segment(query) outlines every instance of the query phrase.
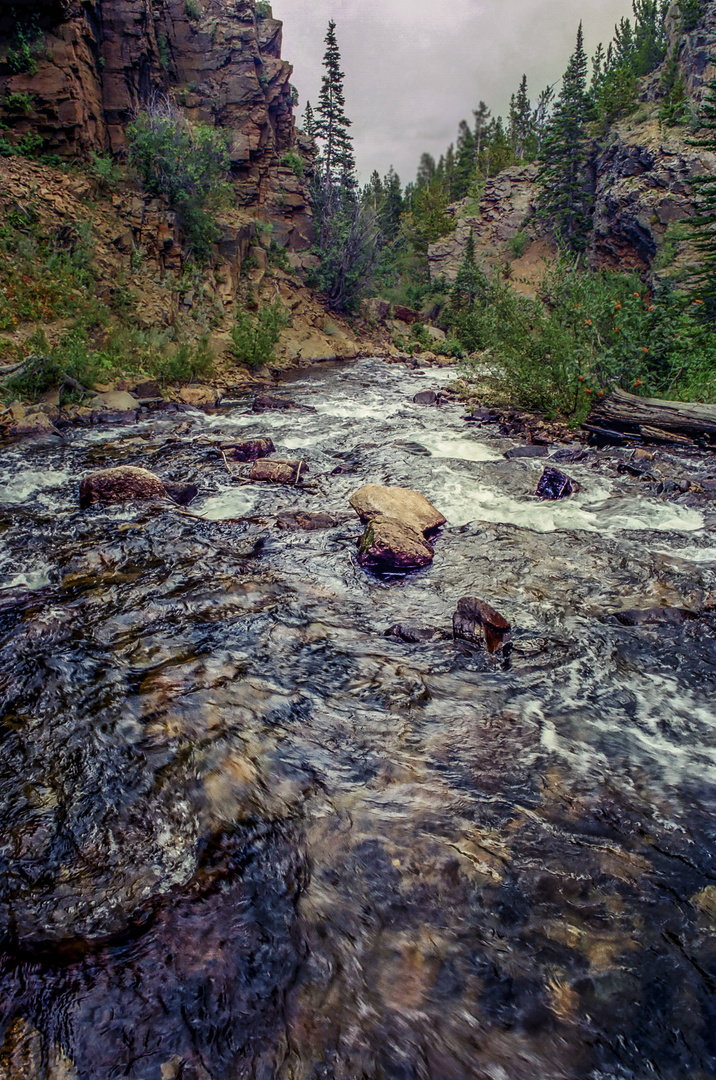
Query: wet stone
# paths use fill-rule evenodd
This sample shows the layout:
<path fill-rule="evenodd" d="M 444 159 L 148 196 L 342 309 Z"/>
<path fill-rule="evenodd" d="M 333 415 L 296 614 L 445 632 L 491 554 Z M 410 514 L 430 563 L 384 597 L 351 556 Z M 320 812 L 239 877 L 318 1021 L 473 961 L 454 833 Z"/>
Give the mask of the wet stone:
<path fill-rule="evenodd" d="M 253 412 L 260 413 L 270 411 L 275 411 L 296 410 L 300 407 L 294 402 L 289 399 L 277 395 L 265 394 L 256 395 L 253 405 Z"/>
<path fill-rule="evenodd" d="M 535 495 L 542 499 L 555 501 L 569 497 L 579 490 L 579 485 L 571 478 L 557 469 L 546 467 L 538 484 Z"/>
<path fill-rule="evenodd" d="M 481 599 L 473 597 L 464 597 L 458 602 L 458 606 L 453 618 L 453 637 L 484 646 L 491 655 L 502 650 L 511 642 L 511 624 L 492 607 Z"/>
<path fill-rule="evenodd" d="M 82 479 L 80 486 L 80 506 L 84 508 L 99 503 L 122 503 L 137 500 L 160 499 L 166 497 L 167 492 L 164 484 L 158 476 L 143 468 L 131 466 L 120 466 L 95 472 Z"/>
<path fill-rule="evenodd" d="M 253 481 L 280 484 L 298 484 L 304 474 L 308 473 L 309 469 L 305 461 L 299 460 L 284 460 L 263 458 L 255 461 L 248 478 Z"/>
<path fill-rule="evenodd" d="M 614 613 L 614 618 L 623 625 L 628 626 L 663 625 L 681 625 L 686 621 L 697 617 L 697 613 L 689 610 L 675 607 L 653 607 L 644 609 L 626 609 Z"/>
<path fill-rule="evenodd" d="M 416 394 L 413 398 L 414 404 L 430 406 L 437 404 L 438 399 L 437 394 L 433 391 L 424 391 Z"/>
<path fill-rule="evenodd" d="M 243 462 L 254 461 L 268 456 L 276 451 L 273 441 L 268 437 L 262 437 L 247 440 L 240 443 L 222 444 L 221 448 L 228 460 Z"/>
<path fill-rule="evenodd" d="M 445 631 L 436 627 L 423 627 L 410 624 L 395 624 L 385 631 L 385 636 L 395 638 L 405 642 L 415 644 L 423 642 L 445 640 L 450 636 Z"/>

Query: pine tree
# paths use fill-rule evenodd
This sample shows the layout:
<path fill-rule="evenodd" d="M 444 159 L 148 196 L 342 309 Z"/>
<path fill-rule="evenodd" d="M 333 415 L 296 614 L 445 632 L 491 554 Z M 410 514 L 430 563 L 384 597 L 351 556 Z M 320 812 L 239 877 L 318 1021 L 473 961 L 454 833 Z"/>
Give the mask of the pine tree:
<path fill-rule="evenodd" d="M 451 201 L 458 201 L 465 197 L 469 189 L 475 166 L 475 141 L 473 132 L 464 119 L 460 124 L 457 142 L 457 151 L 455 159 L 450 196 Z"/>
<path fill-rule="evenodd" d="M 392 165 L 382 182 L 382 198 L 378 212 L 378 220 L 382 237 L 384 242 L 392 242 L 399 233 L 402 215 L 404 211 L 404 202 L 401 182 Z"/>
<path fill-rule="evenodd" d="M 514 155 L 517 161 L 532 160 L 536 151 L 533 113 L 528 93 L 527 76 L 523 75 L 517 94 L 512 96 L 510 106 L 509 140 Z"/>
<path fill-rule="evenodd" d="M 476 159 L 479 160 L 483 147 L 485 137 L 490 121 L 491 111 L 487 106 L 485 102 L 481 100 L 478 105 L 478 109 L 473 111 L 474 119 L 474 129 L 475 149 Z"/>
<path fill-rule="evenodd" d="M 314 124 L 316 138 L 321 145 L 321 175 L 324 188 L 328 190 L 341 184 L 344 194 L 355 194 L 356 185 L 355 166 L 352 139 L 349 133 L 352 123 L 345 114 L 344 74 L 341 68 L 341 59 L 335 31 L 336 23 L 330 20 L 325 40 L 326 48 L 323 59 L 323 65 L 325 69 Z"/>
<path fill-rule="evenodd" d="M 376 260 L 378 231 L 375 211 L 369 200 L 359 197 L 350 121 L 345 112 L 344 77 L 336 34 L 336 23 L 331 19 L 326 35 L 323 65 L 325 70 L 314 120 L 315 137 L 320 147 L 319 167 L 312 189 L 312 201 L 318 225 L 318 248 L 321 264 L 315 274 L 314 285 L 324 293 L 327 306 L 341 311 L 353 307 L 370 277 Z"/>
<path fill-rule="evenodd" d="M 541 185 L 539 203 L 541 212 L 550 222 L 557 238 L 565 246 L 576 252 L 586 249 L 587 236 L 591 223 L 592 195 L 588 188 L 587 167 L 589 156 L 587 125 L 591 112 L 587 89 L 587 58 L 584 49 L 582 23 L 579 25 L 576 47 L 564 76 L 562 88 L 544 140 L 539 178 Z"/>
<path fill-rule="evenodd" d="M 310 101 L 307 101 L 302 121 L 303 126 L 303 130 L 309 138 L 314 139 L 316 134 L 315 127 L 315 120 L 313 110 Z"/>
<path fill-rule="evenodd" d="M 701 263 L 692 273 L 692 283 L 695 287 L 693 297 L 701 302 L 700 314 L 704 321 L 716 326 L 716 173 L 708 172 L 698 177 L 693 186 L 700 199 L 697 215 L 691 219 L 693 230 L 692 239 L 701 256 Z M 716 155 L 716 78 L 709 83 L 702 107 L 698 137 L 689 141 L 691 145 Z"/>

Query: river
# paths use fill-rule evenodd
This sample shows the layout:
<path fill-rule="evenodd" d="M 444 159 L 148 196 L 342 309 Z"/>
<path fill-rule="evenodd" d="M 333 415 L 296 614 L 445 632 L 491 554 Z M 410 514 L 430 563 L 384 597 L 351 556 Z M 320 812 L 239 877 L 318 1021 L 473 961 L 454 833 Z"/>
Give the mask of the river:
<path fill-rule="evenodd" d="M 420 407 L 412 395 L 448 384 L 453 375 L 366 360 L 298 373 L 280 391 L 310 409 L 254 415 L 243 399 L 216 410 L 157 413 L 135 425 L 72 430 L 61 446 L 6 446 L 0 459 L 0 1036 L 1 1080 L 654 1080 L 710 1080 L 716 1073 L 716 615 L 716 504 L 684 495 L 657 496 L 655 486 L 617 469 L 629 453 L 591 450 L 579 463 L 559 463 L 581 486 L 571 499 L 544 504 L 532 496 L 545 461 L 503 458 L 512 441 L 464 420 L 461 406 Z M 423 492 L 446 517 L 431 568 L 403 578 L 376 578 L 357 565 L 359 525 L 347 498 L 366 482 L 401 485 Z M 191 507 L 132 505 L 79 510 L 78 483 L 84 472 L 116 464 L 139 465 L 201 489 Z M 306 458 L 310 488 L 238 484 L 225 469 L 215 443 L 271 435 L 279 454 Z M 462 595 L 480 596 L 509 619 L 515 631 L 509 663 L 451 639 L 452 613 Z M 667 605 L 699 614 L 673 623 L 622 626 L 613 611 Z M 333 513 L 336 527 L 310 532 L 276 528 L 277 513 L 297 509 Z M 711 460 L 660 454 L 667 468 L 705 475 Z M 436 630 L 415 644 L 385 632 L 395 624 Z"/>

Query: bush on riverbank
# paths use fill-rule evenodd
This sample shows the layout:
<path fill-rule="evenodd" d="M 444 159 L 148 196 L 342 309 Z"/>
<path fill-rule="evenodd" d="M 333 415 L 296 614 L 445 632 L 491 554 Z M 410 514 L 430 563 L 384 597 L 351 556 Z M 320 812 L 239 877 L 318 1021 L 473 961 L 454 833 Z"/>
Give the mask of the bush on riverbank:
<path fill-rule="evenodd" d="M 594 401 L 618 386 L 635 393 L 702 401 L 716 401 L 716 345 L 711 331 L 698 320 L 698 302 L 663 285 L 652 294 L 637 275 L 606 271 L 577 271 L 561 263 L 544 276 L 536 301 L 520 296 L 497 275 L 488 277 L 466 258 L 442 322 L 475 357 L 468 364 L 468 372 L 504 400 L 551 415 L 560 414 L 581 422 Z"/>

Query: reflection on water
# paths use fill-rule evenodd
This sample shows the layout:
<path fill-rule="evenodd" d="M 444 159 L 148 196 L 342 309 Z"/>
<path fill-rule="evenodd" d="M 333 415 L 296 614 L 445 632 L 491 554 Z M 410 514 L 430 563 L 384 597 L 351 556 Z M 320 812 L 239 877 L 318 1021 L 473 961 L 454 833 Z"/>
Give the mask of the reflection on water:
<path fill-rule="evenodd" d="M 211 417 L 186 412 L 142 427 L 72 435 L 61 449 L 5 449 L 0 504 L 0 684 L 2 688 L 0 850 L 0 1077 L 51 1080 L 232 1080 L 236 1078 L 498 1080 L 705 1080 L 716 1073 L 715 620 L 711 614 L 676 625 L 622 626 L 608 616 L 615 609 L 667 605 L 701 611 L 714 585 L 713 515 L 704 508 L 643 496 L 638 480 L 618 475 L 607 453 L 566 468 L 582 488 L 567 504 L 539 504 L 532 496 L 544 462 L 505 459 L 495 433 L 465 428 L 457 407 L 420 408 L 411 396 L 433 384 L 376 361 L 295 378 L 284 392 L 316 410 L 253 416 L 242 403 Z M 367 482 L 404 484 L 425 492 L 448 518 L 431 569 L 393 584 L 372 578 L 357 566 L 349 494 Z M 202 493 L 189 510 L 144 506 L 78 511 L 77 486 L 83 471 L 116 463 L 142 464 L 170 480 L 192 480 Z M 515 649 L 509 670 L 444 637 L 414 645 L 384 634 L 396 623 L 449 629 L 456 602 L 464 594 L 482 595 L 515 626 Z M 232 480 L 211 443 L 237 433 L 272 436 L 279 454 L 300 451 L 310 464 L 311 489 L 244 486 Z M 295 508 L 334 512 L 340 524 L 322 532 L 290 533 L 274 528 L 277 513 Z"/>

